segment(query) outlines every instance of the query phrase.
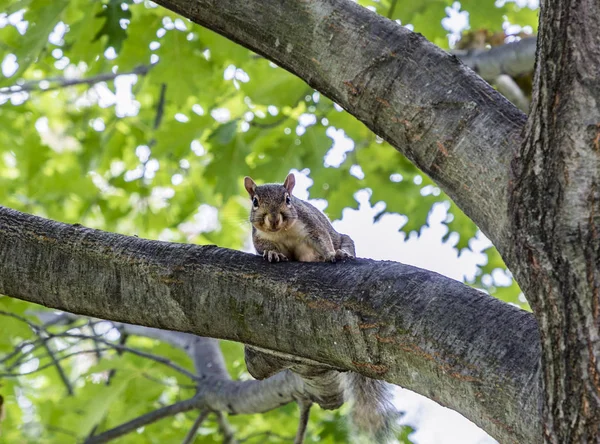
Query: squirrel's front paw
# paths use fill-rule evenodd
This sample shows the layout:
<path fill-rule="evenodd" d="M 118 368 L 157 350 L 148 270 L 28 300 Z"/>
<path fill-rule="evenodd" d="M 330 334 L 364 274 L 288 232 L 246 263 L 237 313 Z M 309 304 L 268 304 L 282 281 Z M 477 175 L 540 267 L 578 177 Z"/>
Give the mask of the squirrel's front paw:
<path fill-rule="evenodd" d="M 340 260 L 351 258 L 354 258 L 354 256 L 350 253 L 347 251 L 343 249 L 337 249 L 335 252 L 335 259 Z"/>
<path fill-rule="evenodd" d="M 269 261 L 270 262 L 279 262 L 288 261 L 288 258 L 283 254 L 273 250 L 265 250 L 263 253 L 263 258 Z"/>

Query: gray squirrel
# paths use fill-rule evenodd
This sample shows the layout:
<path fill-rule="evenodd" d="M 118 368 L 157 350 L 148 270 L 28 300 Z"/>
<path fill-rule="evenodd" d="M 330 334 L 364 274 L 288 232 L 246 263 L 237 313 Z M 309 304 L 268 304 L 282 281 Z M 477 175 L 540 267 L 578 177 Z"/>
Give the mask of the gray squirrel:
<path fill-rule="evenodd" d="M 258 186 L 250 177 L 245 177 L 244 184 L 252 202 L 250 217 L 253 243 L 257 253 L 270 262 L 290 261 L 311 262 L 322 262 L 355 258 L 355 246 L 353 240 L 347 235 L 339 233 L 334 229 L 326 215 L 309 203 L 291 195 L 295 184 L 295 177 L 291 172 L 282 184 L 266 184 Z M 391 401 L 392 394 L 389 384 L 382 381 L 371 379 L 357 373 L 349 372 L 343 375 L 345 379 L 345 399 L 350 398 L 353 404 L 351 416 L 351 422 L 356 431 L 356 440 L 361 442 L 380 443 L 386 442 L 391 438 L 393 426 L 398 414 Z"/>

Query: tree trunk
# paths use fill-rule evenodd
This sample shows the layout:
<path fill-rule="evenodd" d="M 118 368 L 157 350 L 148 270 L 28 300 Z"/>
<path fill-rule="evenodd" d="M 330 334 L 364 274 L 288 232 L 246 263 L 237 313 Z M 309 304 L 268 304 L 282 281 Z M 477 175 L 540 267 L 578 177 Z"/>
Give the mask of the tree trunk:
<path fill-rule="evenodd" d="M 558 444 L 575 442 L 588 443 L 600 441 L 600 305 L 599 296 L 600 274 L 600 52 L 600 2 L 596 0 L 565 1 L 542 1 L 533 102 L 524 144 L 513 161 L 513 181 L 511 203 L 514 242 L 508 261 L 537 316 L 541 334 L 543 371 L 543 430 L 546 441 Z"/>

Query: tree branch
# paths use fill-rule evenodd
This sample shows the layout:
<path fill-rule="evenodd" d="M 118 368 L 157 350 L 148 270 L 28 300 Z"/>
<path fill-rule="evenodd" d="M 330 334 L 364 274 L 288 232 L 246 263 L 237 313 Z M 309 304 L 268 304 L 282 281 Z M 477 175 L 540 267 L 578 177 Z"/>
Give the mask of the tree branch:
<path fill-rule="evenodd" d="M 86 78 L 69 79 L 60 77 L 56 78 L 51 78 L 27 82 L 20 85 L 18 84 L 0 88 L 0 94 L 11 94 L 24 92 L 39 91 L 45 92 L 63 88 L 85 84 L 91 86 L 102 82 L 111 81 L 122 75 L 146 75 L 153 65 L 141 65 L 128 72 L 106 73 Z M 48 87 L 42 87 L 41 85 L 44 81 L 50 84 Z"/>
<path fill-rule="evenodd" d="M 537 41 L 537 37 L 529 37 L 518 41 L 499 46 L 495 46 L 488 50 L 455 50 L 451 53 L 456 55 L 464 64 L 472 69 L 488 82 L 493 83 L 498 76 L 505 74 L 513 77 L 532 72 L 534 68 L 535 56 Z"/>
<path fill-rule="evenodd" d="M 501 441 L 539 442 L 539 335 L 532 315 L 441 275 L 401 264 L 358 259 L 337 264 L 315 263 L 268 264 L 256 256 L 221 248 L 151 241 L 59 223 L 0 207 L 0 293 L 69 312 L 236 341 L 318 362 L 340 370 L 348 370 L 391 382 L 421 393 L 465 415 Z M 264 381 L 243 381 L 230 386 L 225 381 L 203 394 L 212 410 L 232 411 L 223 401 L 229 395 L 239 400 L 239 390 L 247 390 L 249 400 L 263 398 L 260 405 L 269 409 L 280 399 L 296 398 L 293 392 L 279 393 L 282 387 L 292 388 L 297 377 L 286 370 Z M 236 404 L 237 413 L 256 412 L 255 403 Z M 282 385 L 277 378 L 293 378 Z"/>
<path fill-rule="evenodd" d="M 107 442 L 124 435 L 138 428 L 155 422 L 161 419 L 180 413 L 192 410 L 201 407 L 202 401 L 198 396 L 190 399 L 178 402 L 174 404 L 160 408 L 134 419 L 117 427 L 95 436 L 89 437 L 84 444 L 99 444 Z"/>
<path fill-rule="evenodd" d="M 529 101 L 517 83 L 509 75 L 502 74 L 495 79 L 494 83 L 499 92 L 500 92 L 516 106 L 524 112 L 528 112 L 529 108 Z"/>
<path fill-rule="evenodd" d="M 51 338 L 46 339 L 48 340 L 43 340 L 42 343 L 48 355 L 51 359 L 54 366 L 55 366 L 60 378 L 67 389 L 68 395 L 73 396 L 74 394 L 74 390 L 71 383 L 65 373 L 59 361 L 53 351 L 50 347 L 49 341 Z"/>
<path fill-rule="evenodd" d="M 196 433 L 210 412 L 207 410 L 203 410 L 198 416 L 182 442 L 182 444 L 193 444 L 196 437 Z"/>

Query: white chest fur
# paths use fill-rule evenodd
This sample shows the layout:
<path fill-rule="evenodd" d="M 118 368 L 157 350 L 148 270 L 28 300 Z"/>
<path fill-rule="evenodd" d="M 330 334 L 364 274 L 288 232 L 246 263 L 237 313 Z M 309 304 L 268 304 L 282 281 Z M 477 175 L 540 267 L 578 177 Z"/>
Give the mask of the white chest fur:
<path fill-rule="evenodd" d="M 278 251 L 282 253 L 292 260 L 311 262 L 322 260 L 320 255 L 315 249 L 314 244 L 310 241 L 310 237 L 306 226 L 301 222 L 297 220 L 290 228 L 276 232 L 266 232 L 257 230 L 257 235 L 261 238 L 269 241 L 274 244 Z"/>

